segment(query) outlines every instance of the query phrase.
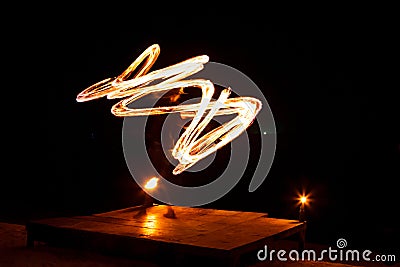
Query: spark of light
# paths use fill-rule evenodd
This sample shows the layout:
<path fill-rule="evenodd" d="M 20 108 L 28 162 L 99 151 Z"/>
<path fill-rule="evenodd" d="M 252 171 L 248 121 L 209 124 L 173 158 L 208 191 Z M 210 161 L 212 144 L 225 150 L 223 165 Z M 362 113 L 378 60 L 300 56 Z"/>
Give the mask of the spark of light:
<path fill-rule="evenodd" d="M 306 206 L 310 205 L 311 200 L 312 202 L 312 197 L 311 193 L 307 194 L 303 193 L 298 193 L 296 198 L 299 204 L 304 207 L 305 206 Z"/>
<path fill-rule="evenodd" d="M 144 189 L 153 189 L 157 187 L 158 182 L 159 178 L 154 177 L 149 180 L 147 182 L 144 187 L 146 188 Z"/>
<path fill-rule="evenodd" d="M 241 97 L 229 98 L 232 89 L 228 88 L 223 90 L 217 100 L 211 100 L 215 90 L 213 83 L 209 80 L 199 79 L 183 80 L 186 78 L 202 70 L 209 59 L 207 55 L 197 56 L 167 67 L 148 73 L 160 53 L 160 46 L 156 44 L 149 46 L 120 76 L 113 78 L 108 78 L 96 83 L 79 93 L 76 99 L 79 103 L 100 98 L 105 96 L 109 99 L 122 99 L 111 108 L 111 113 L 118 117 L 133 116 L 144 116 L 171 113 L 180 113 L 182 118 L 193 117 L 192 121 L 179 138 L 172 151 L 172 156 L 180 162 L 173 171 L 175 175 L 181 173 L 195 164 L 195 163 L 213 153 L 236 138 L 249 127 L 262 107 L 261 101 L 252 97 Z M 182 93 L 184 88 L 196 88 L 202 90 L 202 96 L 199 103 L 174 106 L 143 108 L 138 109 L 127 107 L 133 102 L 149 94 L 171 90 L 181 88 Z M 214 116 L 237 114 L 236 117 L 200 137 L 199 136 Z"/>

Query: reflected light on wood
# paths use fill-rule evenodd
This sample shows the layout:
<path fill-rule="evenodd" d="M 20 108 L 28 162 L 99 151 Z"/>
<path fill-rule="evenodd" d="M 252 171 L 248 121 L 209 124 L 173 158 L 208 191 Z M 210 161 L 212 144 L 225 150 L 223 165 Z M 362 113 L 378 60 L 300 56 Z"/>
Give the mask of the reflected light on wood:
<path fill-rule="evenodd" d="M 147 215 L 143 223 L 143 226 L 141 230 L 143 231 L 143 235 L 149 236 L 153 234 L 156 231 L 157 227 L 157 219 L 155 215 L 150 214 L 148 215 Z"/>

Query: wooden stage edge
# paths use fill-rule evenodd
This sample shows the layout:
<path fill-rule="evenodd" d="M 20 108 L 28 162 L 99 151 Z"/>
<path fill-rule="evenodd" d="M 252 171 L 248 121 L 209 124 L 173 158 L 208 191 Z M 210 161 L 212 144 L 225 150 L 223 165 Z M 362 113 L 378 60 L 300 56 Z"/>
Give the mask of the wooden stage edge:
<path fill-rule="evenodd" d="M 242 256 L 248 253 L 262 249 L 268 243 L 294 235 L 299 236 L 299 250 L 304 249 L 305 239 L 306 223 L 288 219 L 269 218 L 266 213 L 221 210 L 160 205 L 140 206 L 86 216 L 62 217 L 36 220 L 27 223 L 27 246 L 34 247 L 35 241 L 44 242 L 50 245 L 88 250 L 116 255 L 152 259 L 160 259 L 175 262 L 181 261 L 186 257 L 193 257 L 215 259 L 228 266 L 237 266 L 241 261 Z"/>

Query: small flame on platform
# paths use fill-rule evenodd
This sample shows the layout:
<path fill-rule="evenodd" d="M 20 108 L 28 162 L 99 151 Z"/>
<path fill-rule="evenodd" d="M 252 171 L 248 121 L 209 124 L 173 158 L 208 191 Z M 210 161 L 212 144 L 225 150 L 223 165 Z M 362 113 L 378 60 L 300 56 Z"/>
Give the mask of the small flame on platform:
<path fill-rule="evenodd" d="M 159 178 L 155 177 L 154 177 L 150 179 L 149 179 L 145 185 L 144 188 L 150 190 L 156 188 L 158 183 Z"/>
<path fill-rule="evenodd" d="M 303 192 L 304 193 L 298 193 L 297 198 L 298 204 L 303 207 L 305 206 L 309 206 L 311 201 L 310 196 L 311 198 L 311 193 L 307 194 Z"/>

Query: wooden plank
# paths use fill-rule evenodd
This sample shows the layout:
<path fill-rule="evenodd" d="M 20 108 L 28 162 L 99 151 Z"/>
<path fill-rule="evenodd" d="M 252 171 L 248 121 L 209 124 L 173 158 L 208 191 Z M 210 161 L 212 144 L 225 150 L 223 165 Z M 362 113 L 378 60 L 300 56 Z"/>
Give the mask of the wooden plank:
<path fill-rule="evenodd" d="M 27 226 L 29 242 L 31 246 L 35 240 L 48 242 L 83 246 L 105 250 L 115 250 L 133 255 L 146 253 L 151 254 L 167 248 L 174 251 L 170 253 L 184 253 L 225 258 L 233 258 L 228 261 L 234 261 L 243 253 L 260 248 L 268 242 L 282 238 L 305 231 L 305 223 L 293 220 L 269 218 L 266 213 L 232 211 L 183 207 L 173 207 L 176 215 L 175 219 L 165 218 L 168 206 L 162 205 L 155 205 L 145 209 L 137 207 L 84 216 L 50 218 L 29 222 Z"/>

